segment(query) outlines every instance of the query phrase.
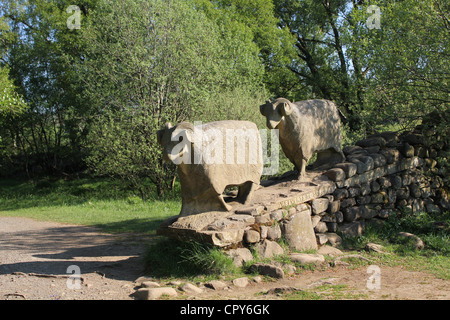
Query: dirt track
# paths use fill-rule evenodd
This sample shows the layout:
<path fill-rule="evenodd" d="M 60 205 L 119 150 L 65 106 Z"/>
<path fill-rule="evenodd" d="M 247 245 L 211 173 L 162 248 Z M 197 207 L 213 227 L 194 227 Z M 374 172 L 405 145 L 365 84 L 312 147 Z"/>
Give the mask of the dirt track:
<path fill-rule="evenodd" d="M 81 226 L 35 221 L 31 219 L 0 217 L 0 299 L 10 298 L 45 299 L 132 299 L 129 295 L 134 291 L 133 281 L 140 275 L 142 264 L 139 259 L 143 249 L 142 245 L 127 241 L 121 241 L 120 237 L 102 233 L 93 228 Z M 68 276 L 73 276 L 69 283 L 76 287 L 77 282 L 72 271 L 67 272 L 70 265 L 77 265 L 80 269 L 82 280 L 81 289 L 68 289 L 67 284 Z M 42 275 L 53 275 L 58 277 L 46 277 Z"/>
<path fill-rule="evenodd" d="M 46 300 L 57 299 L 95 300 L 99 299 L 128 300 L 133 299 L 131 295 L 135 290 L 134 281 L 142 274 L 143 264 L 141 258 L 145 241 L 138 241 L 129 236 L 104 234 L 93 228 L 49 222 L 43 222 L 22 218 L 0 217 L 0 299 L 42 299 Z M 310 290 L 324 283 L 346 285 L 352 296 L 370 299 L 450 299 L 450 281 L 438 279 L 426 273 L 409 271 L 399 267 L 381 267 L 381 285 L 379 290 L 368 290 L 366 286 L 368 276 L 367 267 L 352 270 L 344 267 L 336 267 L 321 271 L 310 272 L 273 282 L 253 283 L 244 288 L 234 287 L 231 283 L 227 289 L 220 292 L 209 289 L 198 295 L 198 299 L 280 299 L 277 295 L 270 296 L 258 294 L 273 288 L 287 286 Z M 74 276 L 68 268 L 73 265 L 78 266 L 81 273 L 81 281 L 79 288 L 75 278 L 68 278 Z M 179 298 L 188 299 L 193 297 L 184 295 L 180 291 Z"/>

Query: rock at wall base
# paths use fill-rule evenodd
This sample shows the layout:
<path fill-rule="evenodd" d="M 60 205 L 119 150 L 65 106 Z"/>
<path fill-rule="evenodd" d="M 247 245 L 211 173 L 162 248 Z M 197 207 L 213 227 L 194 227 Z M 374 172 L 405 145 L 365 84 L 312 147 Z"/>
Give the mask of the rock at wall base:
<path fill-rule="evenodd" d="M 302 265 L 313 264 L 317 264 L 324 263 L 325 259 L 323 255 L 319 254 L 308 254 L 298 253 L 294 253 L 290 255 L 289 254 L 290 259 L 294 262 L 300 263 Z"/>
<path fill-rule="evenodd" d="M 261 275 L 266 275 L 274 278 L 278 278 L 280 279 L 284 278 L 284 271 L 279 267 L 270 264 L 260 263 L 256 263 L 250 267 L 250 272 L 255 272 L 255 271 Z"/>
<path fill-rule="evenodd" d="M 315 234 L 313 229 L 310 215 L 308 211 L 301 211 L 293 215 L 289 221 L 286 221 L 281 224 L 282 232 L 286 239 L 289 245 L 289 248 L 293 250 L 297 250 L 301 251 L 306 250 L 316 250 L 317 246 Z"/>
<path fill-rule="evenodd" d="M 264 240 L 264 241 L 255 245 L 255 247 L 259 255 L 260 260 L 261 259 L 271 258 L 274 256 L 278 255 L 282 255 L 284 252 L 283 248 L 277 243 L 273 241 L 268 240 Z"/>
<path fill-rule="evenodd" d="M 233 260 L 233 264 L 238 267 L 240 267 L 246 262 L 253 260 L 253 256 L 250 250 L 246 248 L 239 248 L 235 249 L 232 249 L 226 252 Z"/>
<path fill-rule="evenodd" d="M 136 291 L 133 295 L 133 297 L 137 300 L 155 300 L 160 298 L 164 295 L 174 297 L 178 295 L 176 290 L 174 288 L 168 287 L 162 287 L 158 288 L 141 288 Z"/>
<path fill-rule="evenodd" d="M 348 237 L 354 237 L 361 236 L 363 232 L 364 228 L 364 223 L 361 221 L 353 221 L 355 222 L 345 223 L 339 226 L 338 230 L 344 235 Z"/>

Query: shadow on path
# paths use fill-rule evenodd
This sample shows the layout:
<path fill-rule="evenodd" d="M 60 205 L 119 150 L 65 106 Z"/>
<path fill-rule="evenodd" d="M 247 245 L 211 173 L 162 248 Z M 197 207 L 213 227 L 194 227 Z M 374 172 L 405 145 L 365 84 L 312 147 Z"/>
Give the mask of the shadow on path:
<path fill-rule="evenodd" d="M 133 281 L 142 273 L 143 267 L 141 257 L 146 245 L 151 239 L 150 235 L 141 237 L 136 234 L 107 234 L 99 232 L 96 228 L 81 226 L 65 225 L 49 222 L 41 222 L 22 218 L 0 217 L 0 274 L 10 274 L 15 272 L 60 275 L 67 275 L 67 268 L 72 265 L 78 266 L 82 274 L 96 272 L 117 280 L 124 280 Z"/>

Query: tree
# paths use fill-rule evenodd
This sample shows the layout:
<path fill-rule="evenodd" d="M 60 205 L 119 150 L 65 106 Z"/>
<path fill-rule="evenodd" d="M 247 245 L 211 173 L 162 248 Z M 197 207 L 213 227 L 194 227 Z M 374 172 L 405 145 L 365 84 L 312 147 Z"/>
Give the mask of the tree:
<path fill-rule="evenodd" d="M 276 10 L 276 15 L 280 19 L 279 26 L 289 31 L 294 42 L 294 49 L 290 54 L 290 58 L 282 71 L 286 76 L 278 76 L 279 80 L 285 78 L 287 83 L 280 88 L 290 88 L 286 93 L 291 94 L 293 99 L 318 98 L 333 100 L 340 106 L 340 110 L 352 120 L 356 119 L 351 107 L 356 101 L 352 86 L 352 71 L 350 67 L 350 61 L 346 49 L 348 45 L 345 41 L 349 26 L 347 17 L 349 13 L 348 1 L 334 1 L 322 0 L 318 1 L 308 0 L 301 1 L 287 0 L 275 0 Z M 351 121 L 353 127 L 357 126 L 356 121 Z M 280 91 L 280 95 L 286 94 Z"/>
<path fill-rule="evenodd" d="M 335 101 L 344 115 L 343 119 L 353 131 L 375 131 L 381 125 L 400 121 L 404 125 L 418 119 L 424 114 L 436 108 L 443 109 L 448 103 L 448 14 L 448 3 L 440 0 L 398 1 L 314 0 L 274 0 L 276 15 L 279 19 L 279 26 L 289 31 L 294 42 L 294 48 L 283 68 L 276 69 L 276 78 L 281 84 L 275 83 L 268 87 L 278 95 L 288 96 L 294 100 L 301 100 L 309 98 L 322 98 Z M 381 29 L 375 29 L 367 24 L 374 12 L 368 6 L 375 6 L 381 15 Z"/>
<path fill-rule="evenodd" d="M 0 144 L 0 174 L 4 171 L 8 171 L 11 169 L 9 165 L 14 154 L 8 147 L 12 144 L 13 146 L 17 144 L 17 141 L 13 137 L 9 136 L 7 131 L 3 130 L 7 124 L 26 110 L 27 106 L 22 97 L 17 92 L 16 87 L 8 76 L 8 68 L 0 68 Z"/>
<path fill-rule="evenodd" d="M 5 63 L 5 58 L 9 46 L 16 40 L 14 35 L 11 31 L 9 26 L 3 17 L 0 17 L 0 61 L 3 63 L 0 63 L 0 120 L 7 116 L 14 116 L 23 112 L 26 107 L 26 103 L 24 101 L 22 96 L 18 94 L 17 89 L 9 75 L 9 67 L 7 63 Z"/>
<path fill-rule="evenodd" d="M 292 49 L 294 42 L 290 34 L 287 29 L 279 27 L 279 20 L 275 13 L 274 0 L 195 0 L 196 6 L 207 14 L 208 18 L 217 23 L 223 36 L 228 39 L 239 39 L 241 43 L 238 50 L 253 51 L 258 55 L 264 66 L 264 77 L 261 81 L 271 91 L 272 96 L 276 96 L 284 90 L 279 88 L 285 88 L 286 77 L 286 73 L 283 73 L 286 65 L 290 62 Z"/>
<path fill-rule="evenodd" d="M 8 68 L 0 68 L 0 119 L 7 116 L 14 116 L 19 114 L 23 112 L 26 107 L 26 104 L 23 99 L 16 91 L 16 87 L 8 76 L 9 72 Z"/>
<path fill-rule="evenodd" d="M 18 91 L 28 105 L 27 111 L 3 124 L 2 131 L 11 138 L 6 149 L 17 155 L 16 171 L 19 167 L 30 177 L 34 170 L 47 174 L 59 174 L 79 170 L 82 156 L 81 141 L 84 134 L 86 111 L 87 101 L 80 99 L 81 88 L 77 72 L 73 67 L 76 60 L 80 59 L 83 51 L 77 30 L 68 29 L 66 21 L 70 15 L 66 10 L 72 2 L 64 1 L 9 0 L 2 3 L 1 12 L 2 18 L 11 28 L 10 34 L 14 35 L 14 41 L 9 41 L 1 60 L 10 67 L 10 75 L 18 86 Z M 85 18 L 87 21 L 89 11 L 95 6 L 95 0 L 87 0 L 79 5 L 85 8 Z"/>
<path fill-rule="evenodd" d="M 441 112 L 449 108 L 450 102 L 449 95 L 450 65 L 449 61 L 450 53 L 448 45 L 450 27 L 448 14 L 450 7 L 448 1 L 434 0 L 422 0 L 418 1 L 382 1 L 370 2 L 379 6 L 381 14 L 381 30 L 362 31 L 366 34 L 366 39 L 355 39 L 355 44 L 359 44 L 359 55 L 364 57 L 365 68 L 366 72 L 365 105 L 362 115 L 367 117 L 367 125 L 374 129 L 381 124 L 400 124 L 403 129 L 414 127 L 423 116 L 435 110 Z M 364 28 L 367 17 L 367 5 L 355 7 L 353 14 L 353 19 L 358 22 L 359 29 Z"/>

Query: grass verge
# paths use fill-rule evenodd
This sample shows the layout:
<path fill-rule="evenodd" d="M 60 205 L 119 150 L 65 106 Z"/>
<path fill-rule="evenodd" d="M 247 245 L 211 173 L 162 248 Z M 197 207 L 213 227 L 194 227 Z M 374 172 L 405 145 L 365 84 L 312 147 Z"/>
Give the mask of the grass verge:
<path fill-rule="evenodd" d="M 388 254 L 372 254 L 370 255 L 377 263 L 392 266 L 404 266 L 411 270 L 422 271 L 429 272 L 442 279 L 450 279 L 450 232 L 450 212 L 436 213 L 428 213 L 420 212 L 416 213 L 398 212 L 396 215 L 392 216 L 383 224 L 374 224 L 366 228 L 362 236 L 349 238 L 343 238 L 343 248 L 356 251 L 361 252 L 369 242 L 383 245 L 384 251 Z M 424 243 L 424 249 L 420 250 L 416 250 L 413 241 L 398 236 L 399 232 L 409 232 L 421 238 Z"/>
<path fill-rule="evenodd" d="M 128 187 L 119 181 L 108 179 L 92 179 L 85 178 L 74 180 L 41 180 L 36 182 L 30 181 L 0 180 L 0 216 L 25 217 L 43 221 L 52 221 L 71 224 L 94 226 L 110 233 L 136 233 L 153 234 L 163 220 L 179 213 L 181 205 L 176 191 L 161 200 L 155 195 L 145 202 Z"/>
<path fill-rule="evenodd" d="M 309 290 L 298 290 L 283 296 L 283 300 L 352 300 L 363 299 L 367 297 L 365 294 L 355 293 L 350 290 L 353 290 L 346 285 L 334 285 L 324 284 Z"/>
<path fill-rule="evenodd" d="M 233 265 L 233 260 L 218 248 L 211 245 L 203 244 L 193 241 L 180 241 L 172 239 L 163 238 L 159 238 L 150 245 L 146 251 L 144 258 L 147 273 L 154 277 L 161 278 L 187 278 L 196 279 L 201 278 L 202 280 L 209 279 L 215 279 L 222 275 L 230 276 L 242 273 L 242 270 Z"/>

